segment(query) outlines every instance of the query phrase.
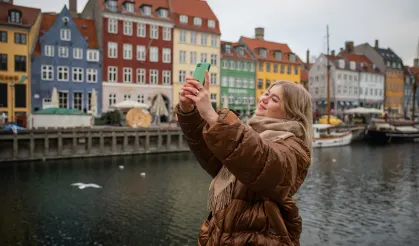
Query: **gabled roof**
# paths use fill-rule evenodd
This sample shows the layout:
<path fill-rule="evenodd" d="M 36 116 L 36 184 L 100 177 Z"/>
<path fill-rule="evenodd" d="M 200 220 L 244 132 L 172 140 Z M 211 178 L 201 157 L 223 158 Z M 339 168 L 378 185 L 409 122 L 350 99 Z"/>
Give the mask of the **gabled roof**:
<path fill-rule="evenodd" d="M 233 42 L 221 41 L 221 57 L 224 58 L 234 59 L 247 60 L 254 60 L 247 50 L 244 46 L 236 42 Z M 244 56 L 240 56 L 236 51 L 236 48 L 240 46 L 243 46 L 244 54 Z M 225 45 L 231 45 L 231 53 L 226 53 L 225 50 Z"/>
<path fill-rule="evenodd" d="M 252 53 L 256 59 L 260 60 L 264 60 L 274 62 L 278 62 L 294 64 L 299 64 L 297 60 L 297 55 L 296 58 L 296 62 L 293 62 L 289 61 L 287 54 L 293 53 L 287 44 L 268 41 L 254 38 L 242 37 L 241 36 L 240 40 L 245 43 Z M 261 49 L 259 48 L 263 48 L 267 50 L 267 56 L 266 58 L 259 56 L 258 49 Z M 282 59 L 281 61 L 275 60 L 274 52 L 276 51 L 281 51 L 282 53 Z"/>
<path fill-rule="evenodd" d="M 15 26 L 31 28 L 35 23 L 38 17 L 41 12 L 41 10 L 36 8 L 31 8 L 22 6 L 14 5 L 13 4 L 0 2 L 0 25 Z M 21 12 L 22 14 L 22 22 L 21 24 L 9 23 L 8 18 L 10 9 L 11 10 L 17 10 Z"/>
<path fill-rule="evenodd" d="M 342 52 L 341 54 L 340 52 L 340 56 L 344 58 L 348 61 L 351 62 L 351 61 L 356 63 L 356 67 L 357 71 L 361 71 L 373 73 L 378 73 L 379 71 L 377 67 L 374 70 L 373 65 L 373 64 L 365 55 L 353 53 Z"/>
<path fill-rule="evenodd" d="M 402 59 L 395 54 L 390 48 L 385 49 L 381 48 L 374 48 L 377 52 L 385 61 L 396 62 L 402 62 Z"/>
<path fill-rule="evenodd" d="M 89 48 L 94 49 L 98 49 L 99 45 L 96 36 L 96 31 L 94 21 L 85 19 L 73 18 L 73 20 L 78 28 L 82 36 L 87 37 L 88 47 Z M 40 55 L 41 53 L 40 39 L 44 33 L 48 31 L 52 26 L 55 22 L 56 18 L 60 15 L 54 14 L 43 14 L 42 16 L 42 20 L 39 31 L 38 40 L 34 51 L 34 55 Z"/>
<path fill-rule="evenodd" d="M 207 2 L 202 0 L 167 0 L 171 2 L 171 7 L 174 14 L 174 17 L 173 17 L 176 27 L 181 28 L 212 33 L 219 34 L 220 36 L 220 28 L 218 19 Z M 195 26 L 193 23 L 193 17 L 198 17 L 202 19 L 202 26 Z M 188 16 L 188 23 L 180 23 L 180 15 L 184 15 Z M 215 28 L 208 28 L 208 20 L 212 20 L 215 21 Z"/>
<path fill-rule="evenodd" d="M 117 9 L 116 13 L 124 14 L 125 15 L 129 15 L 137 17 L 141 17 L 151 19 L 166 21 L 172 21 L 171 14 L 170 16 L 169 2 L 167 2 L 171 0 L 97 0 L 101 2 L 101 7 L 103 11 L 107 11 L 112 13 L 114 12 L 109 10 L 106 6 L 106 2 L 111 1 L 116 1 L 117 3 Z M 140 7 L 146 5 L 151 6 L 151 16 L 145 15 L 140 11 Z M 159 16 L 157 12 L 159 8 L 163 8 L 168 10 L 168 18 L 164 18 Z M 129 12 L 125 10 L 123 4 L 127 2 L 130 3 L 134 3 L 134 12 Z"/>

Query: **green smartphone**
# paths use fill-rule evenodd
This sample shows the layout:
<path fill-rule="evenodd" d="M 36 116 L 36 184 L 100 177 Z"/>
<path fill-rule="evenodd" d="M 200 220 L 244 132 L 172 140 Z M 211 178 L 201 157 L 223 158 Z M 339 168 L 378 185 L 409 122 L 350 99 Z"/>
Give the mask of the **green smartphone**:
<path fill-rule="evenodd" d="M 198 63 L 196 66 L 195 70 L 193 74 L 193 77 L 203 85 L 205 85 L 205 72 L 210 70 L 211 64 L 209 63 Z"/>

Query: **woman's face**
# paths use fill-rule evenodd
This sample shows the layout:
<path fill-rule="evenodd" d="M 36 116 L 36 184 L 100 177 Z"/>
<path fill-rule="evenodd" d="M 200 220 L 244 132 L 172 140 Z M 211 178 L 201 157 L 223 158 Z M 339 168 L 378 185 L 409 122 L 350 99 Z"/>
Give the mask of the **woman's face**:
<path fill-rule="evenodd" d="M 264 94 L 262 95 L 258 104 L 255 112 L 256 116 L 260 116 L 280 119 L 281 118 L 286 118 L 286 115 L 284 109 L 284 102 L 283 98 L 282 87 L 277 85 L 276 85 L 264 92 Z"/>

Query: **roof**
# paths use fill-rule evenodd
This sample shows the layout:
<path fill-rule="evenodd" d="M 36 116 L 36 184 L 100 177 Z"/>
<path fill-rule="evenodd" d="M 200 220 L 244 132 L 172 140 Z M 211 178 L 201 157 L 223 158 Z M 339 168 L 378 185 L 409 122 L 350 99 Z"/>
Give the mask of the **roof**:
<path fill-rule="evenodd" d="M 35 114 L 49 114 L 49 115 L 53 114 L 58 115 L 85 115 L 87 114 L 82 111 L 74 109 L 60 108 L 49 108 L 47 109 L 41 110 L 34 113 Z"/>
<path fill-rule="evenodd" d="M 0 2 L 0 25 L 15 26 L 25 27 L 29 28 L 33 26 L 35 23 L 41 11 L 40 9 L 27 7 L 20 6 L 7 3 Z M 19 24 L 9 23 L 8 18 L 10 9 L 11 10 L 17 10 L 21 12 L 22 14 L 22 24 Z"/>
<path fill-rule="evenodd" d="M 210 33 L 221 34 L 218 19 L 207 2 L 203 0 L 168 0 L 171 1 L 171 7 L 174 14 L 173 18 L 175 23 L 175 26 L 179 28 L 189 29 L 192 30 L 209 32 Z M 197 26 L 193 25 L 193 18 L 190 17 L 198 17 L 202 19 L 202 26 Z M 188 16 L 188 23 L 180 23 L 180 15 L 184 15 Z M 215 28 L 208 28 L 208 20 L 215 20 Z"/>
<path fill-rule="evenodd" d="M 289 57 L 285 54 L 293 53 L 287 44 L 268 41 L 254 38 L 243 37 L 243 35 L 240 39 L 240 40 L 245 43 L 250 50 L 256 58 L 256 59 L 261 60 L 265 60 L 267 61 L 278 62 L 296 64 L 300 64 L 297 59 L 297 55 L 296 58 L 296 62 L 292 62 L 288 59 Z M 263 48 L 267 50 L 267 54 L 268 53 L 266 58 L 259 56 L 258 50 L 259 48 Z M 282 60 L 280 61 L 276 60 L 274 55 L 274 51 L 281 51 L 283 55 L 282 56 Z"/>
<path fill-rule="evenodd" d="M 88 38 L 87 43 L 88 41 L 88 48 L 94 49 L 98 49 L 99 45 L 96 36 L 96 32 L 95 25 L 93 20 L 82 19 L 76 18 L 73 17 L 73 20 L 78 28 L 79 32 L 80 30 L 81 35 Z M 58 15 L 56 14 L 43 14 L 42 16 L 42 20 L 39 31 L 39 37 L 34 51 L 34 55 L 40 55 L 41 53 L 40 41 L 40 37 L 47 31 L 51 28 L 55 21 Z"/>
<path fill-rule="evenodd" d="M 372 66 L 374 65 L 373 64 L 365 55 L 353 53 L 342 52 L 341 54 L 340 52 L 340 56 L 344 58 L 348 61 L 352 61 L 356 63 L 356 67 L 358 71 L 361 71 L 373 73 L 379 72 L 378 68 L 376 66 L 375 70 Z"/>
<path fill-rule="evenodd" d="M 254 60 L 250 54 L 247 49 L 244 48 L 244 56 L 241 56 L 237 53 L 235 48 L 242 46 L 244 47 L 244 46 L 236 42 L 233 42 L 221 41 L 221 57 L 224 58 L 236 59 L 247 60 Z M 232 49 L 231 48 L 231 53 L 226 53 L 224 48 L 227 44 L 231 45 Z"/>
<path fill-rule="evenodd" d="M 139 17 L 143 17 L 143 18 L 159 20 L 172 22 L 171 16 L 170 15 L 169 4 L 168 0 L 112 0 L 117 2 L 117 9 L 116 13 L 120 13 L 125 15 L 129 15 Z M 151 16 L 145 15 L 140 11 L 139 10 L 142 5 L 146 5 L 151 6 Z M 129 2 L 134 3 L 134 12 L 129 12 L 124 9 L 123 5 L 125 2 Z M 161 17 L 157 14 L 157 10 L 161 8 L 164 8 L 168 10 L 168 18 Z M 100 0 L 102 10 L 105 10 L 111 12 L 116 12 L 114 11 L 108 10 L 106 6 L 106 2 L 111 0 Z"/>
<path fill-rule="evenodd" d="M 410 67 L 410 70 L 415 74 L 419 74 L 419 67 Z"/>

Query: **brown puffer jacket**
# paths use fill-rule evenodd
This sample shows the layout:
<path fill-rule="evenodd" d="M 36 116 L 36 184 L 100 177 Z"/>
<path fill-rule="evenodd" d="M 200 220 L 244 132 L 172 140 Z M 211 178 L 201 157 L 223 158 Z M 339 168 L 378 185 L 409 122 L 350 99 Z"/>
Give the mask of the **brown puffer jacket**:
<path fill-rule="evenodd" d="M 256 132 L 243 124 L 233 112 L 225 109 L 219 112 L 219 118 L 216 124 L 210 127 L 206 123 L 200 116 L 196 109 L 190 113 L 184 114 L 177 105 L 177 112 L 179 123 L 188 141 L 190 148 L 203 168 L 214 178 L 224 164 L 237 179 L 233 193 L 233 199 L 229 205 L 215 214 L 210 213 L 203 223 L 199 232 L 198 241 L 198 246 L 229 245 L 266 245 L 275 246 L 290 245 L 295 246 L 299 245 L 299 240 L 302 229 L 302 221 L 295 202 L 291 197 L 299 188 L 306 176 L 311 159 L 310 152 L 304 142 L 294 136 L 277 142 L 263 141 Z"/>

